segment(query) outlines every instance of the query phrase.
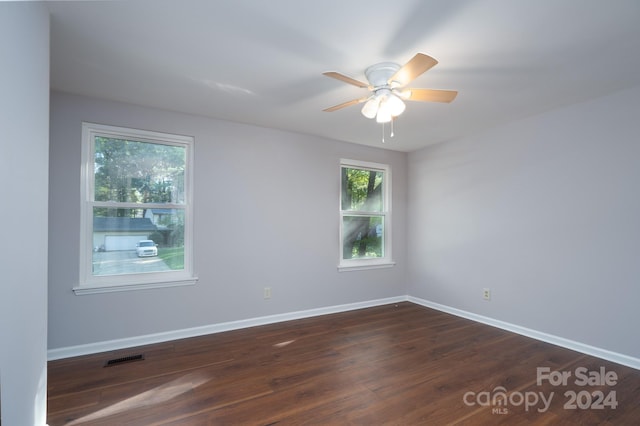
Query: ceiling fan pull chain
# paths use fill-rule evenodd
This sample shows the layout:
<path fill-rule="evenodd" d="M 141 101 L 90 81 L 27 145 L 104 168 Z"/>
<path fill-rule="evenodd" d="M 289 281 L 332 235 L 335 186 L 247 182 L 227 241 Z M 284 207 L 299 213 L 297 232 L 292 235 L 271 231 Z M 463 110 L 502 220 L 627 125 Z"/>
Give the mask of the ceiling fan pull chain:
<path fill-rule="evenodd" d="M 385 137 L 384 128 L 385 124 L 383 121 L 382 126 L 382 143 L 385 143 Z"/>
<path fill-rule="evenodd" d="M 391 128 L 390 137 L 393 138 L 394 136 L 394 123 L 395 119 L 393 118 L 392 117 L 391 124 Z"/>

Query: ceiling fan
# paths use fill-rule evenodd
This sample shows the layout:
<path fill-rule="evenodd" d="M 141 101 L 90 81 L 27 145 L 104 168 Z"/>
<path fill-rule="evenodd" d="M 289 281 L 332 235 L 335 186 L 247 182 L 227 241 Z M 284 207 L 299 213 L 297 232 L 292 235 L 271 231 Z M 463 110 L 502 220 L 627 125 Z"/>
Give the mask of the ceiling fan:
<path fill-rule="evenodd" d="M 364 116 L 371 119 L 376 118 L 377 123 L 388 123 L 404 112 L 406 106 L 404 100 L 448 103 L 454 100 L 458 91 L 411 88 L 404 87 L 439 62 L 433 58 L 423 53 L 417 53 L 412 59 L 403 66 L 390 62 L 383 62 L 369 66 L 365 71 L 365 75 L 369 83 L 367 84 L 335 71 L 322 73 L 327 76 L 361 88 L 366 88 L 371 92 L 368 96 L 346 102 L 324 109 L 325 112 L 331 112 L 360 103 L 365 103 L 361 111 Z"/>

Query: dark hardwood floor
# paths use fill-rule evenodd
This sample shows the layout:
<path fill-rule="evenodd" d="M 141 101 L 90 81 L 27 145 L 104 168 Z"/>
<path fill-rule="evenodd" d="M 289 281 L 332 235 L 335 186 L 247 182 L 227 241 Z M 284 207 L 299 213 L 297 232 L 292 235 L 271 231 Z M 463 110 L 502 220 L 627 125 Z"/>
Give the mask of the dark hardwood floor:
<path fill-rule="evenodd" d="M 157 344 L 138 348 L 49 362 L 49 425 L 151 425 L 392 424 L 396 425 L 491 424 L 586 424 L 640 425 L 640 371 L 470 321 L 407 302 Z M 104 367 L 107 360 L 143 354 L 145 359 Z M 538 368 L 548 368 L 549 378 L 538 384 Z M 562 374 L 570 374 L 565 384 L 554 381 Z"/>

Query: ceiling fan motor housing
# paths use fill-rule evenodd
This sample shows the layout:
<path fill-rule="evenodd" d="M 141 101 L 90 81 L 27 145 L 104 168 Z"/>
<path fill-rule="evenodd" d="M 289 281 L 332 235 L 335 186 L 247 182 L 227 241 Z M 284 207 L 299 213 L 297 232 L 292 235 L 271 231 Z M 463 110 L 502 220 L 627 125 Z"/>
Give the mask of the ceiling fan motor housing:
<path fill-rule="evenodd" d="M 365 71 L 365 75 L 367 79 L 373 88 L 374 91 L 380 88 L 389 87 L 389 80 L 401 67 L 400 65 L 395 63 L 389 62 L 383 62 L 381 63 L 375 64 L 368 67 Z"/>

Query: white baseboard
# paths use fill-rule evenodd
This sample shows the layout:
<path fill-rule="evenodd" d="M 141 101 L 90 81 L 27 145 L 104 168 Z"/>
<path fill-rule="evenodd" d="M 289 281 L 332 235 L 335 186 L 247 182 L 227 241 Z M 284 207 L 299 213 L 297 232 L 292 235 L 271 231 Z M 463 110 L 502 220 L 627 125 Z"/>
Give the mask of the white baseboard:
<path fill-rule="evenodd" d="M 185 329 L 81 345 L 48 350 L 48 361 L 122 349 L 186 338 L 287 321 L 365 308 L 406 301 L 492 326 L 582 353 L 640 370 L 640 359 L 542 332 L 480 315 L 415 297 L 411 296 L 399 296 L 389 298 L 346 304 L 253 318 Z"/>
<path fill-rule="evenodd" d="M 513 324 L 454 308 L 411 296 L 407 296 L 407 301 L 437 310 L 492 326 L 552 344 L 606 360 L 640 370 L 640 359 L 578 342 Z"/>
<path fill-rule="evenodd" d="M 122 349 L 186 338 L 263 325 L 347 311 L 407 301 L 407 296 L 398 296 L 389 298 L 339 305 L 260 317 L 208 325 L 204 326 L 166 332 L 100 342 L 61 348 L 49 349 L 47 356 L 49 361 Z"/>

